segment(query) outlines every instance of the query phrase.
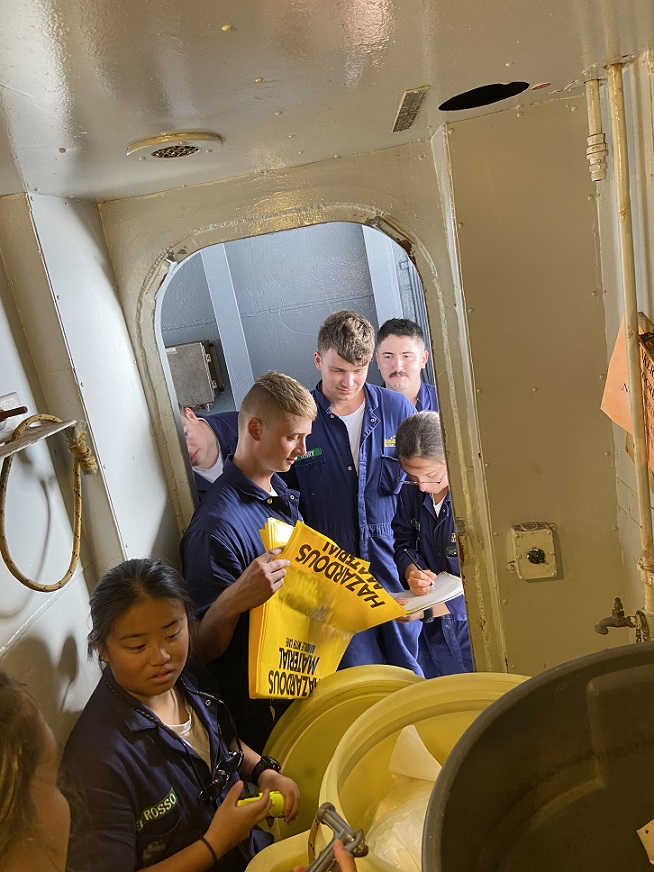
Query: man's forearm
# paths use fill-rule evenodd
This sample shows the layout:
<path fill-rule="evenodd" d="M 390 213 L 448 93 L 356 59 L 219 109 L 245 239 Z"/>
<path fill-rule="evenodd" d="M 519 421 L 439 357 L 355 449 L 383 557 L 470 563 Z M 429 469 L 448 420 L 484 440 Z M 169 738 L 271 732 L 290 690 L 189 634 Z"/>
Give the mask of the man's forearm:
<path fill-rule="evenodd" d="M 204 662 L 208 662 L 223 654 L 231 642 L 233 635 L 241 613 L 238 609 L 237 598 L 233 595 L 231 587 L 225 590 L 211 605 L 202 618 L 199 627 L 199 656 Z"/>

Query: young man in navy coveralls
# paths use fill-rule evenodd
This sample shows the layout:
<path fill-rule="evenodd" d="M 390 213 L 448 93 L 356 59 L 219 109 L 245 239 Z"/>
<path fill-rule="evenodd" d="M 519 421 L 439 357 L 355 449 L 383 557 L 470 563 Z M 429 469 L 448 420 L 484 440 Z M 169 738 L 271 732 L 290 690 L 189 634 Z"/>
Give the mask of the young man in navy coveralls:
<path fill-rule="evenodd" d="M 435 387 L 423 381 L 421 375 L 429 356 L 422 329 L 417 323 L 407 319 L 389 319 L 379 329 L 377 336 L 376 361 L 386 388 L 402 393 L 415 407 L 417 411 L 427 410 L 438 411 L 439 407 Z"/>
<path fill-rule="evenodd" d="M 401 421 L 416 410 L 401 394 L 366 383 L 368 368 L 374 349 L 374 329 L 368 320 L 353 311 L 343 310 L 330 315 L 319 330 L 315 363 L 322 377 L 313 394 L 318 410 L 305 455 L 296 461 L 287 481 L 300 491 L 305 522 L 329 537 L 345 550 L 370 562 L 372 575 L 390 592 L 403 591 L 393 559 L 392 524 L 399 490 L 401 471 L 395 455 L 395 432 Z M 355 635 L 346 651 L 339 668 L 364 664 L 389 664 L 408 668 L 422 675 L 417 659 L 420 624 L 393 621 Z"/>
<path fill-rule="evenodd" d="M 248 648 L 249 610 L 268 600 L 282 584 L 288 561 L 276 558 L 281 549 L 265 552 L 259 531 L 270 516 L 292 525 L 299 519 L 299 494 L 288 487 L 276 473 L 288 471 L 298 457 L 306 453 L 306 441 L 316 414 L 315 404 L 309 392 L 292 378 L 278 373 L 268 373 L 257 380 L 244 399 L 239 414 L 238 444 L 234 456 L 225 461 L 223 474 L 213 483 L 195 513 L 180 545 L 186 582 L 198 609 L 199 625 L 199 654 L 213 672 L 244 741 L 261 753 L 275 721 L 289 703 L 281 700 L 250 699 L 248 689 Z"/>
<path fill-rule="evenodd" d="M 235 452 L 238 439 L 238 412 L 227 412 L 200 416 L 195 414 L 191 408 L 180 406 L 179 408 L 186 445 L 193 471 L 198 498 L 201 501 L 212 483 L 221 475 L 226 458 Z"/>

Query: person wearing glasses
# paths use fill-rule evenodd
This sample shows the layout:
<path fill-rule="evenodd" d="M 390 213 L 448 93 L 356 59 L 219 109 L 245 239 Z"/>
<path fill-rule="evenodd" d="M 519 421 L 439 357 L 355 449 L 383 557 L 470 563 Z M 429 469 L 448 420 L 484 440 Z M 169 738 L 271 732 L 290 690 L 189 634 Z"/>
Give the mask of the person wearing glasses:
<path fill-rule="evenodd" d="M 220 698 L 206 691 L 204 668 L 188 658 L 194 605 L 177 570 L 162 561 L 146 558 L 127 560 L 104 575 L 90 596 L 92 630 L 89 635 L 89 653 L 96 651 L 104 668 L 100 680 L 77 722 L 63 751 L 62 768 L 72 814 L 68 872 L 129 872 L 145 867 L 162 872 L 243 872 L 252 857 L 273 839 L 256 826 L 271 810 L 270 790 L 280 791 L 284 799 L 283 816 L 288 823 L 298 815 L 299 793 L 296 783 L 281 774 L 279 765 L 240 742 L 230 715 Z M 255 784 L 261 798 L 239 806 L 245 781 Z"/>
<path fill-rule="evenodd" d="M 426 347 L 424 334 L 419 324 L 407 319 L 388 319 L 378 330 L 376 343 L 376 361 L 384 382 L 385 387 L 403 394 L 415 407 L 417 411 L 429 410 L 438 411 L 438 401 L 435 387 L 422 380 L 422 372 L 429 358 L 429 353 Z"/>
<path fill-rule="evenodd" d="M 396 565 L 400 575 L 414 594 L 421 595 L 429 592 L 438 573 L 444 571 L 459 576 L 460 572 L 439 412 L 421 410 L 400 424 L 396 436 L 396 446 L 399 462 L 407 477 L 400 494 L 393 526 Z M 419 640 L 419 661 L 426 678 L 474 671 L 464 596 L 462 594 L 428 611 L 432 613 L 424 617 Z"/>

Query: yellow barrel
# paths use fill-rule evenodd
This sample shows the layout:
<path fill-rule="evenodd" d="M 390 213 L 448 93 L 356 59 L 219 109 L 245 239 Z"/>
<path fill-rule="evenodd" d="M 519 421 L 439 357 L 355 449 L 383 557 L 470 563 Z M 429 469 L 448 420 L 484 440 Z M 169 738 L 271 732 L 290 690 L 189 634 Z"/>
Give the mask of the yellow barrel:
<path fill-rule="evenodd" d="M 325 771 L 341 738 L 350 725 L 363 713 L 381 700 L 401 689 L 425 681 L 409 670 L 387 665 L 368 665 L 348 668 L 327 676 L 318 683 L 311 697 L 294 702 L 280 718 L 266 744 L 265 753 L 280 761 L 283 773 L 297 781 L 301 792 L 300 812 L 296 821 L 289 826 L 282 820 L 277 821 L 273 829 L 278 840 L 310 829 L 317 808 L 321 782 Z"/>
<path fill-rule="evenodd" d="M 319 803 L 329 801 L 354 830 L 370 828 L 376 802 L 393 789 L 393 777 L 388 770 L 389 760 L 398 735 L 404 727 L 413 724 L 427 748 L 441 764 L 463 733 L 481 711 L 507 691 L 524 681 L 526 677 L 497 673 L 468 673 L 422 681 L 391 694 L 364 712 L 343 735 L 325 772 L 320 791 Z M 397 872 L 390 865 L 372 852 L 357 861 L 357 872 Z M 322 827 L 316 844 L 319 851 L 331 838 L 331 830 Z"/>
<path fill-rule="evenodd" d="M 256 855 L 247 867 L 247 872 L 291 872 L 297 866 L 308 866 L 307 852 L 309 832 L 307 831 L 284 839 L 273 844 Z"/>

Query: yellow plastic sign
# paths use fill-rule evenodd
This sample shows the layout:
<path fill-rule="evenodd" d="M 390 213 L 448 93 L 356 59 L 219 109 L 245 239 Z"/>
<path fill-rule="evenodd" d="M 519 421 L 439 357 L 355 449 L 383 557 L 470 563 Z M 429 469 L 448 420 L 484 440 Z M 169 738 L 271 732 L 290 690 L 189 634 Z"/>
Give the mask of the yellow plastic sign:
<path fill-rule="evenodd" d="M 300 522 L 293 527 L 275 519 L 269 519 L 261 534 L 266 549 L 285 546 L 280 557 L 290 561 L 282 587 L 265 603 L 250 612 L 249 660 L 249 691 L 252 698 L 302 698 L 310 695 L 318 680 L 335 672 L 353 634 L 407 614 L 406 612 L 371 574 L 369 563 L 348 553 L 327 537 Z"/>

